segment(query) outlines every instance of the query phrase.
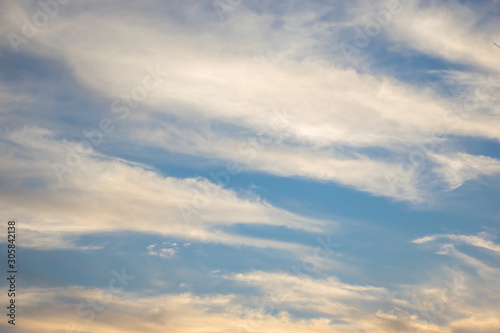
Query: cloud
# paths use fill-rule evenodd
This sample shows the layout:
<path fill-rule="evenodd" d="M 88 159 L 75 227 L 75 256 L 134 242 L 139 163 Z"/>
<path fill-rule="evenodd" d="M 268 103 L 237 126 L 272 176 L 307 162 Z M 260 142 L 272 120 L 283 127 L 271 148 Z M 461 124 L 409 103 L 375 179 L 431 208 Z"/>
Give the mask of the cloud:
<path fill-rule="evenodd" d="M 462 186 L 464 182 L 478 178 L 481 176 L 490 176 L 500 173 L 500 161 L 494 158 L 487 156 L 479 156 L 463 153 L 457 153 L 450 155 L 433 155 L 433 159 L 438 163 L 434 170 L 444 182 L 448 184 L 448 188 L 452 190 Z"/>
<path fill-rule="evenodd" d="M 405 1 L 405 9 L 400 15 L 400 19 L 395 21 L 396 26 L 389 30 L 389 35 L 396 40 L 403 42 L 420 52 L 444 59 L 448 61 L 478 67 L 491 72 L 498 72 L 497 60 L 498 52 L 493 42 L 499 40 L 500 36 L 494 19 L 485 19 L 482 10 L 497 9 L 496 5 L 493 1 L 480 10 L 457 1 L 426 3 L 416 0 Z"/>
<path fill-rule="evenodd" d="M 237 274 L 225 277 L 228 279 L 238 281 L 256 287 L 265 295 L 269 295 L 270 301 L 274 303 L 277 308 L 307 312 L 314 312 L 326 315 L 334 316 L 345 321 L 347 317 L 362 317 L 359 303 L 380 302 L 388 293 L 386 289 L 369 286 L 359 286 L 343 283 L 334 277 L 330 277 L 324 280 L 318 280 L 304 276 L 297 276 L 285 273 L 274 273 L 257 271 L 244 274 Z"/>
<path fill-rule="evenodd" d="M 468 8 L 459 1 L 434 2 L 410 0 L 385 31 L 349 65 L 337 47 L 355 26 L 364 26 L 378 10 L 387 7 L 387 1 L 269 2 L 257 11 L 253 4 L 242 4 L 221 23 L 211 3 L 201 4 L 197 1 L 108 1 L 72 2 L 60 10 L 47 26 L 20 48 L 20 57 L 57 62 L 76 83 L 67 97 L 57 89 L 67 81 L 50 78 L 11 81 L 1 70 L 0 145 L 0 209 L 4 220 L 15 216 L 22 226 L 23 246 L 36 250 L 61 249 L 94 250 L 102 246 L 81 244 L 86 235 L 126 231 L 175 238 L 177 243 L 151 244 L 141 250 L 154 257 L 173 258 L 194 242 L 253 247 L 297 253 L 311 252 L 312 248 L 295 242 L 230 232 L 240 225 L 289 228 L 310 235 L 337 229 L 337 222 L 304 216 L 269 204 L 252 194 L 245 195 L 230 189 L 227 170 L 215 170 L 208 178 L 178 178 L 145 163 L 136 163 L 154 147 L 155 152 L 189 155 L 196 163 L 206 161 L 220 166 L 235 161 L 244 171 L 263 172 L 276 176 L 334 183 L 371 194 L 418 203 L 429 199 L 436 184 L 451 190 L 483 176 L 497 176 L 500 164 L 496 158 L 460 152 L 460 140 L 471 137 L 500 142 L 496 76 L 499 72 L 491 41 L 499 38 L 496 19 L 484 18 L 477 6 Z M 460 251 L 454 244 L 466 244 L 498 254 L 500 246 L 483 235 L 434 234 L 413 240 L 417 245 L 446 239 L 437 251 L 444 263 L 428 279 L 416 272 L 413 285 L 376 285 L 369 273 L 356 275 L 355 282 L 324 274 L 343 263 L 323 260 L 319 276 L 300 276 L 279 271 L 232 272 L 224 266 L 206 268 L 218 286 L 231 286 L 231 292 L 206 294 L 185 293 L 151 294 L 156 290 L 170 286 L 155 273 L 146 285 L 103 298 L 108 290 L 78 286 L 54 288 L 25 288 L 18 299 L 24 308 L 19 332 L 50 332 L 67 330 L 69 324 L 85 332 L 280 332 L 416 332 L 455 333 L 500 330 L 498 307 L 500 297 L 498 264 Z M 408 58 L 412 65 L 425 58 L 439 69 L 432 73 L 445 87 L 402 80 L 378 63 L 377 47 L 405 61 L 394 61 L 390 68 L 396 73 Z M 91 145 L 95 150 L 85 151 L 82 130 L 106 117 L 115 122 L 115 133 L 104 138 L 109 145 Z M 0 34 L 21 30 L 16 16 L 32 17 L 38 3 L 8 1 L 4 7 L 11 16 L 0 24 Z M 94 103 L 79 113 L 61 101 L 85 94 Z M 160 85 L 139 95 L 152 70 L 163 78 Z M 423 155 L 421 163 L 404 170 L 416 153 Z M 97 300 L 102 304 L 96 308 L 77 306 Z M 0 39 L 1 47 L 10 49 L 8 38 Z M 192 281 L 179 286 L 188 289 Z"/>
<path fill-rule="evenodd" d="M 127 8 L 111 2 L 106 5 L 91 3 L 85 11 L 76 13 L 69 7 L 58 15 L 57 22 L 26 47 L 30 52 L 52 56 L 65 62 L 79 81 L 93 92 L 112 101 L 117 98 L 130 99 L 135 87 L 142 83 L 148 67 L 157 68 L 165 75 L 164 81 L 140 102 L 140 107 L 131 109 L 127 121 L 134 130 L 121 132 L 121 143 L 141 147 L 152 145 L 169 151 L 226 161 L 234 158 L 247 170 L 262 171 L 276 175 L 334 182 L 376 195 L 416 202 L 428 200 L 431 182 L 416 169 L 401 178 L 396 187 L 388 179 L 392 174 L 401 174 L 399 157 L 405 157 L 439 132 L 445 145 L 447 136 L 474 136 L 500 140 L 498 118 L 490 114 L 495 105 L 485 104 L 471 112 L 467 119 L 453 111 L 457 101 L 456 96 L 444 97 L 429 89 L 410 85 L 386 75 L 341 68 L 334 60 L 336 55 L 322 51 L 321 47 L 332 43 L 330 29 L 337 32 L 358 22 L 360 12 L 351 7 L 344 22 L 325 22 L 319 19 L 321 6 L 309 6 L 304 14 L 288 6 L 281 25 L 276 26 L 273 13 L 258 14 L 241 6 L 223 25 L 207 18 L 215 15 L 212 7 L 208 16 L 206 9 L 189 3 L 184 9 L 175 7 L 176 15 L 181 15 L 188 22 L 199 22 L 195 27 L 180 23 L 170 16 L 162 17 L 150 6 L 141 6 L 134 1 Z M 471 30 L 471 25 L 462 25 L 454 16 L 472 20 L 474 14 L 456 5 L 439 12 L 441 20 L 428 18 L 435 8 L 420 6 L 420 2 L 413 2 L 395 20 L 396 28 L 405 23 L 406 34 L 396 34 L 394 27 L 388 30 L 395 41 L 402 40 L 412 47 L 436 53 L 448 60 L 456 59 L 450 54 L 436 51 L 444 36 L 434 33 L 433 24 L 444 27 L 440 31 Z M 488 68 L 492 66 L 483 46 L 466 52 L 467 43 L 492 33 L 488 31 L 469 33 L 452 33 L 450 50 L 460 55 L 457 59 L 473 59 L 476 63 Z M 256 139 L 267 137 L 273 142 L 248 162 L 247 156 L 234 153 L 249 136 Z M 269 129 L 275 115 L 274 110 L 285 110 L 288 117 L 278 131 Z M 423 20 L 420 30 L 405 22 L 414 14 Z M 299 49 L 290 49 L 290 43 L 300 45 Z M 129 22 L 131 16 L 135 22 L 132 30 Z M 431 30 L 433 39 L 425 38 Z M 377 152 L 387 152 L 382 158 Z"/>
<path fill-rule="evenodd" d="M 445 234 L 436 234 L 438 235 L 427 236 L 420 238 L 414 240 L 413 243 L 422 244 L 434 241 L 440 239 L 448 239 L 456 242 L 465 244 L 486 249 L 495 252 L 500 252 L 500 245 L 482 237 L 473 235 L 467 235 Z"/>
<path fill-rule="evenodd" d="M 303 250 L 308 247 L 276 240 L 270 240 L 234 235 L 218 230 L 222 226 L 229 226 L 235 224 L 254 224 L 285 227 L 312 233 L 331 228 L 335 223 L 300 216 L 265 203 L 258 199 L 241 198 L 232 190 L 224 189 L 204 179 L 166 177 L 144 165 L 125 161 L 93 152 L 86 152 L 75 142 L 55 140 L 49 130 L 35 127 L 25 127 L 21 129 L 5 132 L 0 141 L 0 149 L 4 152 L 5 162 L 0 165 L 2 188 L 1 192 L 3 215 L 17 218 L 33 235 L 33 242 L 25 245 L 37 248 L 58 248 L 76 246 L 71 244 L 78 236 L 101 232 L 130 231 L 165 235 L 206 242 L 286 249 Z M 64 166 L 63 182 L 59 182 L 53 167 L 56 162 Z M 196 212 L 184 219 L 181 207 L 186 207 Z M 22 203 L 27 200 L 31 203 L 28 207 Z M 172 254 L 168 251 L 160 253 L 165 256 Z"/>
<path fill-rule="evenodd" d="M 173 257 L 177 254 L 178 250 L 177 244 L 175 243 L 170 244 L 175 247 L 169 248 L 170 247 L 158 248 L 156 244 L 152 244 L 148 246 L 147 247 L 148 251 L 147 254 L 153 256 L 158 256 L 162 258 L 169 258 Z"/>
<path fill-rule="evenodd" d="M 393 290 L 382 287 L 346 283 L 335 277 L 321 279 L 278 272 L 251 271 L 246 273 L 225 275 L 220 277 L 254 288 L 252 295 L 238 294 L 234 288 L 232 294 L 220 294 L 198 295 L 191 293 L 149 295 L 142 292 L 117 291 L 110 294 L 109 290 L 74 286 L 54 288 L 26 288 L 19 298 L 23 305 L 24 320 L 19 332 L 28 332 L 36 327 L 38 332 L 49 332 L 71 326 L 82 331 L 103 332 L 162 332 L 166 331 L 190 333 L 208 329 L 224 332 L 237 331 L 248 332 L 269 331 L 304 332 L 354 332 L 362 330 L 378 333 L 417 332 L 451 333 L 473 331 L 497 331 L 500 327 L 498 312 L 494 305 L 498 304 L 500 293 L 497 285 L 499 270 L 481 262 L 490 269 L 486 275 L 477 276 L 459 268 L 463 263 L 469 265 L 458 256 L 451 256 L 457 259 L 454 269 L 444 267 L 434 273 L 432 280 L 413 285 L 393 286 Z M 40 305 L 48 302 L 53 305 L 40 310 Z"/>

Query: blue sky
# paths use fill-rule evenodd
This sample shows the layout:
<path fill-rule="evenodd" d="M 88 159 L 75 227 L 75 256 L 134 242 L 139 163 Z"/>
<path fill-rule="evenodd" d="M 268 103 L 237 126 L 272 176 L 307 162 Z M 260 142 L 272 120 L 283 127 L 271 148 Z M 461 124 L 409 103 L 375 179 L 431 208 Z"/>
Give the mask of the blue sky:
<path fill-rule="evenodd" d="M 15 327 L 2 320 L 0 327 L 7 332 L 340 332 L 385 332 L 486 333 L 500 331 L 499 209 L 500 179 L 500 71 L 499 1 L 425 1 L 421 0 L 319 1 L 218 0 L 214 1 L 41 1 L 4 1 L 1 6 L 0 41 L 0 209 L 2 220 L 17 219 L 19 273 L 18 321 Z"/>

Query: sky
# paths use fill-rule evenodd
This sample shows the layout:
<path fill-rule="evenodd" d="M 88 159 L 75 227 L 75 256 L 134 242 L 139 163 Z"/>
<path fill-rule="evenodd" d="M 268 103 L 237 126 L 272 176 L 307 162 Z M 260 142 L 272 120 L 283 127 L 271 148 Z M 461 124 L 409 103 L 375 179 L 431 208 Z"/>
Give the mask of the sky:
<path fill-rule="evenodd" d="M 2 0 L 0 6 L 0 218 L 2 225 L 2 275 L 7 276 L 8 221 L 16 221 L 17 292 L 15 326 L 4 309 L 1 332 L 78 333 L 310 332 L 355 333 L 500 333 L 500 212 L 498 204 L 500 184 L 500 0 L 351 0 L 150 0 L 54 0 L 26 1 Z M 1 278 L 3 309 L 9 304 L 9 280 Z"/>

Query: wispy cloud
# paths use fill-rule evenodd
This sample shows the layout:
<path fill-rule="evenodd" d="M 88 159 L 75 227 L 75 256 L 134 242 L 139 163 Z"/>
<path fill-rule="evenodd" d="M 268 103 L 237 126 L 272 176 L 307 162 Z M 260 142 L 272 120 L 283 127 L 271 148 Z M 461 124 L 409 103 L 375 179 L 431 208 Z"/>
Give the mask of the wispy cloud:
<path fill-rule="evenodd" d="M 300 216 L 272 206 L 258 199 L 241 198 L 232 190 L 219 188 L 218 195 L 212 198 L 209 206 L 189 221 L 184 218 L 178 207 L 191 205 L 198 193 L 204 193 L 207 187 L 220 187 L 204 179 L 165 177 L 143 165 L 128 162 L 96 153 L 84 153 L 75 142 L 56 141 L 49 130 L 33 127 L 18 130 L 6 132 L 0 144 L 8 159 L 1 165 L 2 205 L 10 214 L 24 220 L 26 227 L 36 233 L 38 239 L 32 246 L 60 247 L 68 243 L 64 238 L 105 231 L 131 231 L 167 235 L 207 242 L 216 242 L 235 245 L 243 244 L 260 247 L 288 248 L 293 247 L 297 250 L 305 247 L 276 240 L 269 240 L 229 234 L 216 229 L 220 226 L 228 226 L 234 224 L 253 224 L 279 226 L 315 233 L 327 227 L 328 222 Z M 59 183 L 51 165 L 54 161 L 66 161 L 70 151 L 79 156 L 83 161 L 78 168 L 69 169 L 64 182 Z M 17 196 L 23 196 L 33 202 L 29 208 L 18 203 Z M 44 236 L 61 239 L 56 242 L 43 240 Z"/>
<path fill-rule="evenodd" d="M 68 325 L 83 332 L 297 332 L 452 333 L 500 331 L 500 272 L 496 259 L 500 249 L 493 236 L 471 229 L 492 222 L 479 217 L 465 226 L 452 211 L 427 211 L 423 205 L 470 182 L 499 179 L 500 165 L 496 150 L 500 141 L 498 47 L 498 2 L 448 1 L 228 1 L 69 1 L 28 39 L 24 31 L 46 2 L 4 0 L 0 25 L 0 60 L 7 64 L 0 71 L 0 216 L 19 219 L 21 247 L 34 252 L 33 260 L 55 253 L 70 257 L 74 249 L 87 259 L 89 275 L 97 271 L 94 265 L 108 265 L 120 255 L 131 261 L 141 259 L 142 284 L 105 299 L 106 285 L 78 282 L 67 267 L 65 273 L 43 271 L 42 283 L 37 276 L 19 293 L 21 332 L 51 332 L 68 330 Z M 148 237 L 118 254 L 102 252 L 112 247 L 102 234 L 120 235 L 131 233 L 135 239 Z M 320 246 L 310 247 L 309 239 L 337 232 L 344 237 L 341 254 Z M 362 33 L 370 42 L 347 61 L 340 46 L 344 41 L 355 41 Z M 282 271 L 289 259 L 302 257 L 306 253 L 315 253 L 292 267 L 303 272 L 307 264 L 315 264 L 313 276 Z M 115 129 L 97 145 L 88 129 L 103 127 L 111 119 Z M 376 15 L 399 4 L 403 7 L 384 25 Z M 411 271 L 384 263 L 389 252 Z M 11 32 L 27 39 L 13 49 Z M 153 89 L 146 89 L 154 75 L 163 80 Z M 83 302 L 96 320 L 86 320 Z M 422 217 L 438 225 L 431 230 Z M 498 216 L 496 205 L 487 214 Z M 221 21 L 220 5 L 227 9 Z M 414 239 L 416 230 L 424 237 Z"/>
<path fill-rule="evenodd" d="M 449 114 L 456 103 L 454 97 L 443 97 L 429 90 L 409 85 L 388 76 L 362 73 L 340 67 L 314 46 L 330 43 L 319 31 L 341 28 L 334 25 L 316 22 L 317 17 L 293 13 L 278 29 L 273 25 L 274 17 L 245 10 L 237 11 L 238 18 L 224 23 L 224 29 L 216 22 L 208 21 L 199 10 L 192 10 L 190 19 L 201 18 L 205 30 L 214 34 L 195 34 L 192 28 L 167 19 L 150 18 L 148 7 L 134 13 L 134 30 L 128 25 L 129 11 L 109 6 L 90 7 L 75 20 L 68 17 L 71 10 L 58 16 L 58 24 L 44 33 L 33 52 L 56 52 L 68 65 L 79 80 L 95 92 L 110 99 L 130 94 L 130 89 L 143 79 L 145 66 L 157 63 L 168 79 L 143 102 L 148 107 L 131 113 L 128 120 L 134 123 L 134 133 L 123 136 L 124 141 L 151 144 L 170 151 L 225 160 L 235 157 L 248 170 L 257 170 L 288 177 L 295 176 L 335 182 L 377 195 L 387 196 L 398 200 L 423 201 L 429 194 L 428 181 L 416 171 L 406 176 L 395 189 L 388 186 L 387 174 L 399 173 L 401 153 L 408 153 L 432 137 L 437 125 L 442 136 L 477 136 L 498 140 L 498 117 L 492 116 L 490 110 L 477 109 L 459 126 L 453 126 Z M 471 60 L 489 69 L 493 68 L 487 48 L 479 46 L 479 39 L 487 39 L 491 31 L 439 35 L 433 25 L 440 27 L 437 31 L 455 31 L 473 28 L 461 25 L 457 17 L 471 18 L 474 14 L 459 6 L 450 5 L 439 10 L 440 18 L 430 19 L 435 6 L 424 8 L 413 0 L 396 21 L 397 29 L 388 29 L 390 37 L 449 60 Z M 244 156 L 234 155 L 240 141 L 238 132 L 260 133 L 268 127 L 273 109 L 286 110 L 289 120 L 280 133 L 281 139 L 248 163 Z M 287 41 L 299 38 L 304 48 L 300 58 L 287 51 Z M 234 129 L 226 132 L 213 131 L 210 126 L 217 123 Z M 448 53 L 439 52 L 445 40 L 453 40 Z M 390 153 L 382 159 L 370 151 L 375 149 L 383 149 Z M 240 37 L 251 32 L 254 37 L 251 43 L 238 41 Z M 444 179 L 455 189 L 459 180 Z M 401 15 L 419 23 L 409 25 Z M 111 10 L 117 10 L 112 20 L 106 14 Z M 165 114 L 176 119 L 173 123 L 165 120 Z M 275 53 L 283 54 L 279 62 L 275 58 Z M 129 40 L 137 41 L 131 49 Z M 71 39 L 65 31 L 71 31 Z"/>
<path fill-rule="evenodd" d="M 472 235 L 467 235 L 445 234 L 439 234 L 435 235 L 427 236 L 421 238 L 415 239 L 412 243 L 421 244 L 430 242 L 441 239 L 447 239 L 452 241 L 486 249 L 496 252 L 500 252 L 500 245 L 495 243 L 492 241 L 480 236 Z"/>
<path fill-rule="evenodd" d="M 498 72 L 498 53 L 493 43 L 500 38 L 494 19 L 483 21 L 478 12 L 466 5 L 456 1 L 430 3 L 425 6 L 421 0 L 405 1 L 407 8 L 401 15 L 401 20 L 397 21 L 396 29 L 390 29 L 390 36 L 395 39 L 406 43 L 421 52 L 453 62 L 474 66 L 492 72 Z M 498 4 L 490 1 L 482 10 L 494 9 Z"/>

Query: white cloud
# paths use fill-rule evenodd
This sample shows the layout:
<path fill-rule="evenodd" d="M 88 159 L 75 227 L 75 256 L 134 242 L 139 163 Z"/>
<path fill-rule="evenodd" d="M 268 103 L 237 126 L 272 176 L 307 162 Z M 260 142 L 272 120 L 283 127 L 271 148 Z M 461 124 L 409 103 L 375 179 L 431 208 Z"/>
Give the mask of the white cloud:
<path fill-rule="evenodd" d="M 166 247 L 160 248 L 155 244 L 150 245 L 147 247 L 148 251 L 147 254 L 153 256 L 158 256 L 162 258 L 171 258 L 175 256 L 178 252 L 178 248 L 176 243 L 171 243 L 173 244 L 169 244 L 174 247 Z M 163 246 L 164 245 L 168 244 L 165 242 L 163 242 Z"/>
<path fill-rule="evenodd" d="M 320 51 L 338 42 L 328 33 L 361 21 L 357 19 L 340 23 L 324 23 L 322 8 L 311 5 L 302 13 L 296 12 L 277 23 L 273 14 L 256 15 L 242 6 L 223 24 L 210 21 L 206 12 L 191 3 L 178 13 L 177 2 L 167 9 L 183 18 L 175 20 L 152 11 L 150 4 L 94 1 L 67 7 L 23 49 L 28 55 L 57 59 L 69 67 L 77 80 L 99 97 L 111 101 L 142 83 L 146 66 L 158 66 L 169 75 L 125 120 L 132 131 L 118 129 L 121 141 L 142 148 L 152 145 L 170 151 L 221 161 L 236 160 L 245 168 L 287 177 L 297 177 L 334 182 L 377 195 L 418 202 L 426 198 L 423 169 L 411 170 L 397 188 L 391 188 L 386 174 L 400 174 L 400 165 L 395 156 L 410 153 L 438 130 L 442 136 L 469 136 L 500 140 L 498 112 L 493 92 L 466 116 L 453 113 L 464 95 L 443 97 L 429 88 L 418 88 L 384 75 L 338 67 L 336 54 Z M 2 217 L 15 216 L 23 223 L 24 246 L 39 249 L 95 249 L 100 247 L 78 245 L 78 235 L 127 230 L 188 240 L 298 251 L 311 249 L 294 243 L 231 234 L 222 228 L 238 224 L 286 227 L 314 234 L 332 228 L 335 223 L 301 216 L 268 204 L 258 198 L 248 198 L 203 179 L 167 177 L 147 166 L 98 153 L 79 153 L 81 161 L 59 184 L 50 163 L 68 163 L 68 149 L 79 150 L 75 142 L 56 139 L 59 133 L 35 126 L 19 129 L 10 117 L 17 106 L 34 108 L 39 100 L 23 92 L 27 87 L 7 88 L 0 82 L 0 98 L 7 103 L 0 110 L 6 125 L 0 134 L 0 207 Z M 396 288 L 348 283 L 334 276 L 322 279 L 275 272 L 256 271 L 227 275 L 223 278 L 257 289 L 255 295 L 199 295 L 187 294 L 146 296 L 140 292 L 118 294 L 92 322 L 82 324 L 84 332 L 200 332 L 208 327 L 221 332 L 233 332 L 239 328 L 277 332 L 439 332 L 500 331 L 498 269 L 445 243 L 438 251 L 468 269 L 434 273 L 434 281 Z M 477 26 L 481 23 L 475 13 L 453 1 L 440 8 L 412 0 L 387 32 L 399 48 L 409 47 L 442 59 L 475 67 L 473 71 L 455 72 L 448 77 L 469 87 L 468 95 L 476 93 L 472 87 L 478 80 L 475 71 L 499 72 L 487 44 L 499 35 L 488 20 L 480 31 Z M 20 332 L 50 332 L 63 330 L 68 321 L 84 322 L 64 300 L 81 301 L 98 298 L 102 290 L 69 287 L 63 288 L 26 289 L 21 295 L 25 314 Z M 491 157 L 449 152 L 449 137 L 440 141 L 446 148 L 429 155 L 432 169 L 451 190 L 482 175 L 495 175 L 500 171 L 499 161 Z M 499 245 L 481 236 L 444 234 L 418 238 L 413 242 L 419 244 L 444 239 L 498 252 Z M 255 150 L 255 158 L 237 150 L 249 138 L 260 139 L 263 131 L 271 136 L 272 143 Z M 177 243 L 163 243 L 164 247 L 153 244 L 146 247 L 149 255 L 172 259 L 179 251 Z M 349 14 L 371 13 L 385 2 L 358 2 L 349 7 Z M 177 207 L 201 206 L 187 224 Z M 286 120 L 273 130 L 275 111 L 286 111 Z M 29 3 L 8 2 L 29 17 Z M 1 33 L 20 28 L 10 21 L 0 24 Z M 270 302 L 276 311 L 264 314 L 257 308 Z M 432 282 L 451 278 L 454 284 L 441 287 Z M 151 279 L 153 286 L 165 286 L 164 281 Z M 39 304 L 52 304 L 42 314 Z M 306 315 L 308 319 L 295 318 L 296 311 Z M 218 195 L 203 194 L 215 189 Z"/>
<path fill-rule="evenodd" d="M 75 240 L 79 235 L 123 230 L 164 235 L 207 242 L 298 250 L 305 250 L 305 246 L 276 241 L 233 235 L 217 230 L 217 226 L 237 224 L 255 224 L 286 227 L 309 232 L 316 232 L 332 227 L 333 223 L 300 216 L 278 208 L 256 199 L 240 198 L 235 192 L 221 188 L 205 179 L 165 177 L 140 164 L 136 164 L 94 153 L 84 155 L 73 142 L 57 141 L 51 137 L 51 132 L 42 128 L 26 127 L 19 130 L 5 132 L 0 142 L 0 148 L 4 153 L 4 162 L 0 166 L 1 197 L 2 214 L 8 218 L 13 215 L 23 222 L 24 227 L 37 235 L 35 242 L 25 245 L 45 248 L 69 246 L 68 239 Z M 66 163 L 68 149 L 73 149 L 81 159 L 80 163 L 63 176 L 64 182 L 59 182 L 51 166 L 55 162 Z M 205 207 L 197 206 L 201 196 L 206 189 L 217 190 Z M 199 207 L 191 220 L 184 220 L 179 207 Z M 28 199 L 30 205 L 23 204 Z M 164 256 L 172 254 L 165 251 Z"/>
<path fill-rule="evenodd" d="M 236 131 L 258 135 L 262 131 L 267 131 L 273 117 L 272 110 L 286 110 L 289 118 L 278 133 L 269 134 L 282 137 L 250 162 L 236 154 L 236 159 L 250 169 L 288 177 L 302 177 L 335 182 L 377 195 L 387 196 L 399 200 L 421 201 L 428 197 L 426 180 L 415 170 L 394 188 L 387 179 L 387 174 L 399 174 L 400 162 L 394 156 L 405 156 L 437 131 L 443 135 L 476 136 L 499 140 L 499 120 L 483 107 L 473 110 L 467 119 L 452 114 L 458 100 L 440 96 L 431 90 L 411 86 L 390 77 L 341 69 L 325 59 L 326 55 L 318 51 L 318 46 L 332 44 L 326 39 L 328 29 L 341 29 L 341 23 L 312 23 L 319 15 L 312 6 L 306 14 L 292 13 L 279 28 L 275 27 L 273 15 L 261 15 L 241 9 L 223 25 L 208 20 L 203 12 L 189 5 L 190 10 L 182 11 L 187 20 L 199 19 L 204 32 L 153 14 L 145 7 L 131 13 L 124 7 L 118 8 L 112 3 L 107 6 L 91 4 L 87 11 L 61 13 L 56 24 L 39 36 L 36 45 L 25 45 L 34 53 L 48 53 L 66 62 L 80 81 L 96 93 L 112 100 L 129 92 L 143 81 L 147 66 L 156 67 L 168 74 L 162 84 L 148 95 L 139 108 L 132 110 L 127 120 L 135 129 L 122 140 L 142 146 L 151 144 L 167 150 L 222 160 L 232 159 L 242 138 Z M 436 8 L 423 9 L 413 2 L 393 24 L 406 24 L 406 35 L 391 35 L 397 40 L 411 41 L 410 46 L 438 54 L 448 59 L 455 59 L 451 54 L 458 53 L 457 59 L 469 59 L 489 69 L 492 65 L 484 49 L 476 41 L 470 52 L 466 51 L 469 42 L 486 38 L 492 31 L 464 34 L 464 29 L 472 29 L 471 25 L 461 25 L 456 17 L 473 20 L 473 14 L 454 6 L 448 12 L 439 12 L 440 21 L 427 13 Z M 433 25 L 444 28 L 437 31 L 459 31 L 450 36 L 450 53 L 436 51 L 445 36 L 434 32 Z M 365 151 L 380 149 L 390 151 L 389 158 L 381 158 Z M 414 13 L 422 20 L 420 29 L 406 22 Z M 217 124 L 236 129 L 224 132 L 210 129 Z M 292 40 L 301 45 L 300 51 L 288 49 Z M 135 23 L 132 29 L 128 22 L 132 15 Z M 175 126 L 165 119 L 174 119 Z"/>
<path fill-rule="evenodd" d="M 487 249 L 494 252 L 500 252 L 500 245 L 493 242 L 492 241 L 479 236 L 473 235 L 467 235 L 445 234 L 436 234 L 438 235 L 427 236 L 420 238 L 414 240 L 413 243 L 420 244 L 431 242 L 440 239 L 448 239 L 454 241 L 458 243 L 462 243 L 482 248 Z"/>
<path fill-rule="evenodd" d="M 158 255 L 161 257 L 166 258 L 174 256 L 176 254 L 176 250 L 173 248 L 165 248 L 161 250 L 161 251 Z"/>
<path fill-rule="evenodd" d="M 463 153 L 456 153 L 451 155 L 433 155 L 432 157 L 437 163 L 435 170 L 434 170 L 447 185 L 449 189 L 453 190 L 463 185 L 464 182 L 475 179 L 485 175 L 488 176 L 494 175 L 500 173 L 500 161 L 494 158 L 486 156 L 479 156 Z"/>
<path fill-rule="evenodd" d="M 141 292 L 120 292 L 106 298 L 106 290 L 77 287 L 43 288 L 25 288 L 19 299 L 24 305 L 25 320 L 20 332 L 28 332 L 36 327 L 37 332 L 45 333 L 59 329 L 69 323 L 75 324 L 81 331 L 108 332 L 165 332 L 198 332 L 200 328 L 223 332 L 241 331 L 300 332 L 349 332 L 368 331 L 378 333 L 420 332 L 443 333 L 479 331 L 499 331 L 500 323 L 496 306 L 500 296 L 497 282 L 499 271 L 481 262 L 490 269 L 487 275 L 477 277 L 465 271 L 445 269 L 436 271 L 432 280 L 414 285 L 395 286 L 395 291 L 380 287 L 350 284 L 341 281 L 337 278 L 317 279 L 276 272 L 255 271 L 242 274 L 227 275 L 222 277 L 256 288 L 256 292 L 251 295 L 227 294 L 196 295 L 191 293 L 147 295 Z M 92 321 L 84 321 L 92 307 L 87 306 L 83 316 L 78 315 L 75 308 L 65 303 L 69 299 L 75 304 L 88 304 L 91 300 L 103 306 L 101 311 L 94 311 L 95 317 Z M 41 314 L 39 306 L 48 302 L 53 305 Z M 296 317 L 297 312 L 307 314 L 307 319 Z M 461 258 L 455 257 L 460 265 Z"/>
<path fill-rule="evenodd" d="M 396 40 L 404 42 L 421 52 L 453 62 L 476 66 L 491 72 L 498 72 L 497 60 L 498 56 L 498 50 L 493 42 L 500 40 L 496 19 L 485 19 L 472 9 L 458 1 L 449 1 L 445 3 L 437 2 L 424 5 L 422 1 L 412 0 L 404 2 L 406 8 L 401 15 L 400 19 L 396 20 L 394 29 L 389 29 L 389 35 Z M 485 4 L 485 8 L 498 6 L 493 2 Z"/>

